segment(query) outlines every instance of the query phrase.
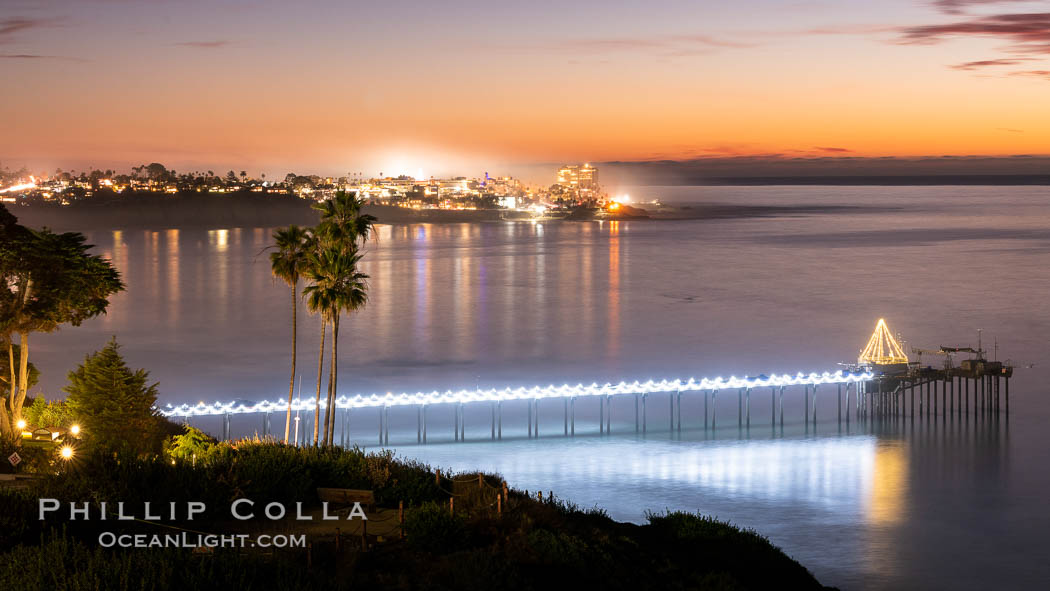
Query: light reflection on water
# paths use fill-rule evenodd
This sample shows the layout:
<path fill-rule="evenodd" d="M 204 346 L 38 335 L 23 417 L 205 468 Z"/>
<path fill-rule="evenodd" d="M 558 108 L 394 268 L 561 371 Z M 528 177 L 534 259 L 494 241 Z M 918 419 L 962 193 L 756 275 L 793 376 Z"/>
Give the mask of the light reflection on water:
<path fill-rule="evenodd" d="M 682 399 L 687 428 L 679 441 L 653 429 L 643 441 L 634 438 L 630 405 L 613 401 L 613 437 L 596 437 L 597 404 L 578 403 L 577 439 L 562 439 L 560 404 L 541 407 L 542 439 L 524 440 L 524 407 L 507 406 L 503 443 L 488 443 L 488 408 L 467 408 L 469 443 L 451 444 L 451 410 L 435 409 L 430 446 L 416 446 L 414 412 L 391 413 L 397 452 L 450 468 L 498 470 L 519 488 L 551 490 L 584 506 L 601 505 L 617 518 L 641 521 L 645 509 L 700 510 L 758 530 L 810 568 L 825 583 L 850 588 L 987 588 L 1008 580 L 1023 588 L 1050 577 L 1045 561 L 1050 516 L 1045 509 L 1048 401 L 1045 336 L 1050 330 L 1050 209 L 1045 188 L 952 188 L 704 188 L 652 189 L 718 201 L 764 204 L 874 204 L 882 210 L 689 222 L 417 225 L 381 226 L 379 241 L 366 256 L 372 298 L 366 311 L 343 320 L 339 387 L 342 394 L 836 369 L 836 362 L 853 359 L 879 316 L 917 346 L 974 344 L 976 327 L 999 339 L 1004 355 L 1036 367 L 1018 371 L 1012 386 L 1014 414 L 1008 424 L 936 423 L 837 426 L 832 400 L 821 395 L 819 427 L 806 433 L 799 396 L 786 399 L 787 432 L 769 431 L 768 397 L 754 403 L 751 433 L 737 432 L 733 394 L 719 396 L 718 435 L 695 429 L 704 412 L 699 398 Z M 131 366 L 148 368 L 166 402 L 287 396 L 291 290 L 270 276 L 266 248 L 271 228 L 92 232 L 88 238 L 121 269 L 130 290 L 115 297 L 110 315 L 34 339 L 33 362 L 42 369 L 41 390 L 58 396 L 66 373 L 115 333 Z M 318 321 L 299 310 L 299 358 L 304 397 L 312 396 L 316 371 Z M 362 411 L 350 420 L 355 443 L 375 445 L 377 417 Z M 258 418 L 236 418 L 237 434 L 260 428 Z M 666 427 L 666 408 L 658 399 L 651 420 Z M 218 421 L 201 424 L 218 433 Z"/>
<path fill-rule="evenodd" d="M 571 440 L 519 440 L 501 443 L 497 452 L 487 443 L 448 444 L 401 449 L 404 455 L 425 460 L 435 466 L 465 471 L 479 467 L 502 474 L 511 482 L 531 492 L 549 490 L 584 507 L 597 506 L 608 508 L 613 518 L 643 522 L 645 510 L 677 509 L 703 512 L 758 529 L 779 544 L 792 540 L 788 551 L 829 581 L 854 587 L 866 574 L 860 564 L 870 551 L 857 533 L 872 524 L 871 532 L 892 527 L 907 489 L 906 458 L 899 444 L 882 444 L 871 434 L 846 437 L 748 441 L 729 439 L 702 442 L 647 439 L 643 442 L 632 437 L 582 438 Z M 828 548 L 828 532 L 854 533 Z M 853 572 L 840 570 L 828 553 L 853 564 Z"/>

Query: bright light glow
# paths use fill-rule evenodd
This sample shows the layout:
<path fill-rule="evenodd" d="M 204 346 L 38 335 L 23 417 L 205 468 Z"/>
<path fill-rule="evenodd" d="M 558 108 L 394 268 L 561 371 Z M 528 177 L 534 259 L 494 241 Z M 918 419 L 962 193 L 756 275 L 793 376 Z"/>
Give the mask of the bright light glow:
<path fill-rule="evenodd" d="M 25 420 L 23 419 L 19 419 L 16 424 L 18 429 L 20 430 L 24 430 L 26 428 L 27 424 Z"/>
<path fill-rule="evenodd" d="M 616 211 L 620 209 L 620 203 L 613 201 L 608 205 L 608 209 L 611 211 Z"/>
<path fill-rule="evenodd" d="M 335 406 L 343 409 L 459 403 L 546 399 L 676 392 L 696 392 L 728 389 L 853 383 L 871 381 L 875 376 L 874 372 L 845 372 L 840 370 L 835 372 L 786 374 L 769 376 L 689 379 L 656 380 L 584 385 L 541 386 L 497 389 L 477 389 L 439 392 L 395 393 L 347 396 L 338 396 Z M 169 405 L 159 411 L 166 417 L 213 416 L 284 411 L 288 402 L 277 400 L 248 404 L 236 402 L 173 406 Z M 293 410 L 308 411 L 313 409 L 314 401 L 300 400 L 292 404 Z M 322 399 L 320 408 L 326 408 L 326 402 Z"/>
<path fill-rule="evenodd" d="M 868 343 L 858 359 L 858 363 L 867 363 L 879 365 L 900 364 L 908 362 L 908 358 L 890 332 L 884 319 L 880 318 Z"/>
<path fill-rule="evenodd" d="M 75 436 L 78 436 L 80 432 L 80 426 L 77 424 L 72 424 L 70 428 L 70 433 Z"/>
<path fill-rule="evenodd" d="M 70 460 L 74 455 L 74 451 L 71 446 L 65 445 L 60 450 L 60 454 L 62 458 L 66 460 Z"/>
<path fill-rule="evenodd" d="M 30 179 L 31 183 L 26 183 L 15 185 L 2 189 L 0 189 L 0 193 L 14 192 L 27 190 L 32 189 L 37 187 L 35 180 L 35 178 L 31 176 Z"/>

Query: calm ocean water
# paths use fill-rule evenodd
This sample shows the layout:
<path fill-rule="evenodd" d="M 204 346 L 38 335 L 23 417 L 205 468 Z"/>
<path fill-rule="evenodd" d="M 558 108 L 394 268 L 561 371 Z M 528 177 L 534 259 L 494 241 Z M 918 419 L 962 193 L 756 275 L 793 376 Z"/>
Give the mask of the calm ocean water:
<path fill-rule="evenodd" d="M 415 445 L 415 410 L 392 411 L 392 448 L 444 468 L 501 471 L 514 487 L 548 491 L 584 506 L 601 505 L 618 519 L 643 521 L 645 509 L 698 510 L 760 531 L 813 571 L 822 582 L 848 589 L 930 589 L 1031 588 L 1050 580 L 1047 495 L 1050 490 L 1047 379 L 1050 315 L 1050 188 L 651 187 L 630 189 L 632 197 L 684 202 L 798 206 L 847 205 L 858 208 L 817 214 L 701 221 L 593 223 L 528 223 L 383 226 L 380 241 L 366 256 L 372 287 L 369 308 L 342 323 L 340 389 L 343 394 L 635 379 L 830 370 L 855 358 L 880 316 L 915 346 L 976 345 L 977 329 L 984 329 L 984 345 L 1021 365 L 1011 383 L 1011 416 L 997 421 L 837 422 L 833 393 L 820 393 L 818 426 L 803 426 L 800 396 L 788 396 L 784 430 L 771 428 L 769 394 L 754 394 L 751 430 L 737 429 L 735 396 L 726 392 L 718 399 L 719 429 L 704 431 L 702 395 L 684 399 L 682 436 L 668 434 L 667 397 L 652 396 L 647 436 L 634 435 L 633 403 L 613 401 L 613 436 L 597 437 L 596 405 L 577 403 L 577 438 L 562 437 L 562 403 L 541 404 L 540 440 L 525 440 L 525 406 L 506 405 L 503 443 L 489 443 L 489 407 L 467 408 L 467 443 L 452 443 L 452 410 L 432 411 L 429 446 Z M 116 334 L 131 365 L 149 369 L 166 403 L 286 397 L 289 377 L 291 294 L 271 278 L 266 254 L 271 228 L 94 232 L 88 238 L 123 271 L 129 290 L 115 298 L 108 316 L 34 339 L 33 360 L 42 370 L 41 392 L 60 397 L 66 372 Z M 318 320 L 300 309 L 300 367 L 304 397 L 311 395 L 316 377 Z M 353 442 L 374 447 L 378 428 L 376 412 L 361 411 L 350 419 Z M 235 435 L 262 429 L 259 418 L 234 418 Z"/>

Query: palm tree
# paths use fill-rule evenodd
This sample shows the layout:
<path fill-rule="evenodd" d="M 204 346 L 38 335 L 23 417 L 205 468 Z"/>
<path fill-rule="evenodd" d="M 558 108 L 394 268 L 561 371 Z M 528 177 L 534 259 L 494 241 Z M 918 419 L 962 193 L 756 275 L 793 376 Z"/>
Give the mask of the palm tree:
<path fill-rule="evenodd" d="M 336 276 L 340 278 L 333 303 L 332 360 L 330 366 L 330 387 L 328 405 L 329 410 L 326 415 L 326 425 L 328 425 L 328 445 L 334 444 L 336 384 L 338 375 L 338 363 L 337 348 L 341 316 L 342 312 L 353 312 L 364 307 L 367 302 L 368 275 L 357 271 L 357 265 L 362 256 L 355 253 L 351 255 L 341 254 L 336 265 Z"/>
<path fill-rule="evenodd" d="M 367 276 L 356 269 L 361 257 L 357 252 L 350 254 L 340 251 L 338 247 L 331 246 L 311 257 L 311 267 L 307 274 L 311 284 L 304 292 L 312 309 L 321 313 L 323 326 L 330 322 L 332 326 L 332 349 L 324 426 L 323 445 L 334 444 L 335 408 L 337 385 L 338 336 L 341 312 L 359 310 L 367 301 Z M 319 409 L 321 373 L 319 364 L 316 410 Z M 323 344 L 320 358 L 323 359 Z"/>
<path fill-rule="evenodd" d="M 329 312 L 328 316 L 333 328 L 332 359 L 330 363 L 329 387 L 325 420 L 325 442 L 330 445 L 334 440 L 335 401 L 337 390 L 338 365 L 337 348 L 339 319 L 342 311 L 354 311 L 363 306 L 367 299 L 367 275 L 357 272 L 357 265 L 361 258 L 359 248 L 370 239 L 376 239 L 375 217 L 362 212 L 363 201 L 353 192 L 340 191 L 331 199 L 317 204 L 313 207 L 320 212 L 321 221 L 315 232 L 318 242 L 318 265 L 317 282 L 327 282 L 333 308 Z"/>
<path fill-rule="evenodd" d="M 373 216 L 362 212 L 363 201 L 359 199 L 356 192 L 338 191 L 333 198 L 314 205 L 314 209 L 320 212 L 321 222 L 318 228 L 318 233 L 327 244 L 336 246 L 346 253 L 356 252 L 359 240 L 363 244 L 370 239 L 376 239 L 376 233 L 375 224 L 378 220 Z"/>
<path fill-rule="evenodd" d="M 313 443 L 316 448 L 318 444 L 319 427 L 318 420 L 320 413 L 320 397 L 323 369 L 324 350 L 327 324 L 332 306 L 331 301 L 333 295 L 332 291 L 323 280 L 319 282 L 322 277 L 319 272 L 318 259 L 317 254 L 311 254 L 310 261 L 306 274 L 313 283 L 304 289 L 304 295 L 309 310 L 320 315 L 321 319 L 321 333 L 317 377 L 313 434 Z"/>
<path fill-rule="evenodd" d="M 288 443 L 290 433 L 291 409 L 296 371 L 297 343 L 297 310 L 298 282 L 306 267 L 311 246 L 311 236 L 307 230 L 295 225 L 275 231 L 273 235 L 276 250 L 270 254 L 272 274 L 276 277 L 285 281 L 292 289 L 293 318 L 292 331 L 292 363 L 284 438 L 284 443 Z"/>

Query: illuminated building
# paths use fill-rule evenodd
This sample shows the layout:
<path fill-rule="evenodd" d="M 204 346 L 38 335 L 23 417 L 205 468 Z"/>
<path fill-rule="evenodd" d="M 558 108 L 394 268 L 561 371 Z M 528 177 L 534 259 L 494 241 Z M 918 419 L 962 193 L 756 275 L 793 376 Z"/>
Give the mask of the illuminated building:
<path fill-rule="evenodd" d="M 581 165 L 567 165 L 560 168 L 557 174 L 557 184 L 561 185 L 568 188 L 582 190 L 593 190 L 598 188 L 598 169 L 587 164 Z"/>

